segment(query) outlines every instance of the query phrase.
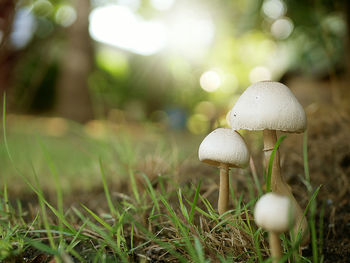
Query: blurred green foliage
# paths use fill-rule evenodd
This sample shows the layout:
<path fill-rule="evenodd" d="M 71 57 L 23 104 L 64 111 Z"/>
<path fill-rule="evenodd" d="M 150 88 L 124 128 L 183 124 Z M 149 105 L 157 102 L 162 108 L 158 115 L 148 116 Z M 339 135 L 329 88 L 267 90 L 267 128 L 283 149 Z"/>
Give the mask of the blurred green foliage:
<path fill-rule="evenodd" d="M 223 120 L 226 113 L 233 104 L 238 94 L 252 82 L 263 76 L 278 80 L 288 71 L 292 71 L 317 77 L 345 67 L 344 58 L 347 28 L 346 21 L 346 1 L 253 0 L 226 1 L 222 0 L 208 1 L 175 1 L 173 7 L 165 11 L 156 10 L 149 1 L 142 0 L 133 12 L 147 19 L 166 19 L 185 4 L 196 10 L 206 10 L 210 15 L 215 27 L 214 39 L 201 58 L 194 60 L 179 52 L 174 52 L 164 49 L 153 55 L 143 56 L 104 44 L 95 41 L 95 67 L 88 80 L 88 84 L 97 116 L 103 118 L 110 109 L 120 109 L 130 113 L 130 118 L 136 120 L 152 119 L 159 111 L 164 113 L 175 108 L 182 110 L 189 119 L 188 126 L 199 127 L 192 130 L 203 130 L 216 125 L 212 120 Z M 74 10 L 70 1 L 36 0 L 26 0 L 19 3 L 18 8 L 29 8 L 36 21 L 35 32 L 31 40 L 23 50 L 17 67 L 18 77 L 15 84 L 18 106 L 27 109 L 47 110 L 53 104 L 60 63 L 66 39 L 66 29 L 74 19 Z M 208 92 L 200 88 L 200 76 L 208 70 L 214 70 L 220 78 L 220 86 L 215 92 Z M 129 5 L 139 1 L 119 1 L 95 0 L 90 3 L 92 8 L 110 4 Z M 198 105 L 204 101 L 210 101 L 214 107 L 211 116 L 198 112 Z M 204 126 L 200 124 L 204 117 Z"/>

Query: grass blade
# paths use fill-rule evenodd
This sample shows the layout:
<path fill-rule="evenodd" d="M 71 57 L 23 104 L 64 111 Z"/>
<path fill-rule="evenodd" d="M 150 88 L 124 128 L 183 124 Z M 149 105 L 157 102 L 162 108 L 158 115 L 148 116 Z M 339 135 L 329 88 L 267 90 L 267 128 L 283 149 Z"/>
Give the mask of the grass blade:
<path fill-rule="evenodd" d="M 120 217 L 120 215 L 118 211 L 115 208 L 111 199 L 109 190 L 107 184 L 105 174 L 103 167 L 101 158 L 100 157 L 99 162 L 100 168 L 103 185 L 104 190 L 106 198 L 111 214 L 114 216 Z"/>
<path fill-rule="evenodd" d="M 144 174 L 142 174 L 143 177 L 147 185 L 148 191 L 147 191 L 149 194 L 156 208 L 158 213 L 160 213 L 160 209 L 158 200 L 156 194 L 156 193 L 148 177 Z"/>
<path fill-rule="evenodd" d="M 308 135 L 307 131 L 304 132 L 303 143 L 303 155 L 304 167 L 304 171 L 306 180 L 310 183 L 309 164 L 308 166 L 308 154 L 307 139 Z"/>
<path fill-rule="evenodd" d="M 135 178 L 134 174 L 132 170 L 133 169 L 129 169 L 129 174 L 131 183 L 131 187 L 134 195 L 138 204 L 140 204 L 140 197 L 139 192 Z"/>
<path fill-rule="evenodd" d="M 81 205 L 94 219 L 102 225 L 109 231 L 112 233 L 114 232 L 114 229 L 100 217 L 84 205 L 82 203 Z"/>
<path fill-rule="evenodd" d="M 191 208 L 189 220 L 190 224 L 192 224 L 194 216 L 194 215 L 196 208 L 199 195 L 200 188 L 201 184 L 201 182 L 200 180 L 196 189 L 195 195 L 193 201 L 191 205 Z"/>
<path fill-rule="evenodd" d="M 178 194 L 178 198 L 180 206 L 181 211 L 183 215 L 189 223 L 190 220 L 187 209 L 186 208 L 184 204 L 183 205 L 182 192 L 180 187 L 177 193 Z"/>
<path fill-rule="evenodd" d="M 49 153 L 42 142 L 40 140 L 39 143 L 42 149 L 51 174 L 53 176 L 55 183 L 57 195 L 57 199 L 58 213 L 62 216 L 60 217 L 64 217 L 63 200 L 62 187 L 57 171 L 56 167 Z M 63 230 L 63 223 L 60 219 L 58 223 L 60 231 L 61 233 Z M 60 242 L 64 241 L 63 240 L 63 237 L 60 233 Z"/>
<path fill-rule="evenodd" d="M 28 238 L 24 238 L 25 241 L 32 246 L 41 251 L 51 255 L 58 256 L 59 256 L 59 254 L 57 250 L 53 249 L 45 244 L 41 242 Z"/>
<path fill-rule="evenodd" d="M 279 146 L 286 137 L 285 135 L 280 137 L 279 138 L 276 143 L 270 157 L 269 162 L 268 168 L 268 172 L 266 180 L 266 192 L 271 192 L 271 178 L 273 163 L 276 152 L 277 151 Z"/>

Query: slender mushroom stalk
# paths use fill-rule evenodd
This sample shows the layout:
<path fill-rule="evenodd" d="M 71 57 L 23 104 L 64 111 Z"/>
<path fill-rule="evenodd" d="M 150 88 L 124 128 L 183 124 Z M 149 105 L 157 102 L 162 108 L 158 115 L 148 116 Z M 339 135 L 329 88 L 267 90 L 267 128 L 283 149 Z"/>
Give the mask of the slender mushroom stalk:
<path fill-rule="evenodd" d="M 219 167 L 220 169 L 220 186 L 218 204 L 218 211 L 220 215 L 224 213 L 228 210 L 229 196 L 229 167 L 227 164 L 221 163 Z"/>
<path fill-rule="evenodd" d="M 295 208 L 292 202 L 289 197 L 273 193 L 267 193 L 260 198 L 256 204 L 254 211 L 254 218 L 257 225 L 262 228 L 269 232 L 269 243 L 272 260 L 273 263 L 277 263 L 282 257 L 283 253 L 282 247 L 281 245 L 280 234 L 288 231 L 292 227 L 295 222 Z"/>
<path fill-rule="evenodd" d="M 280 238 L 278 233 L 273 232 L 269 232 L 269 243 L 271 254 L 272 259 L 273 257 L 273 263 L 278 262 L 282 257 L 282 248 Z"/>
<path fill-rule="evenodd" d="M 304 238 L 308 236 L 308 226 L 306 218 L 303 215 L 303 211 L 291 192 L 291 188 L 288 185 L 283 179 L 281 175 L 279 155 L 278 149 L 275 154 L 272 166 L 271 179 L 271 187 L 272 191 L 279 194 L 288 196 L 291 200 L 295 209 L 296 223 L 293 230 L 296 238 L 299 231 L 304 234 Z M 272 153 L 274 147 L 277 141 L 277 136 L 275 130 L 263 130 L 264 142 L 264 151 L 265 157 L 266 169 L 268 169 L 269 160 Z"/>
<path fill-rule="evenodd" d="M 229 198 L 229 167 L 235 167 L 244 168 L 248 164 L 250 155 L 246 145 L 239 133 L 228 128 L 218 128 L 206 136 L 200 145 L 198 153 L 200 161 L 219 167 L 220 171 L 220 183 L 218 205 L 218 210 L 220 215 L 224 213 L 228 210 Z"/>

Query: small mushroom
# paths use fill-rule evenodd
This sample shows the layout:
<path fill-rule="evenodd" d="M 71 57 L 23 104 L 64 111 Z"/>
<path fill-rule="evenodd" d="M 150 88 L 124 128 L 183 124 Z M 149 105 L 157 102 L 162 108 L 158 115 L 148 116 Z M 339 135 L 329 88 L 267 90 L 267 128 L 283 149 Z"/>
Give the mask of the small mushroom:
<path fill-rule="evenodd" d="M 239 133 L 228 128 L 218 128 L 205 137 L 199 148 L 199 160 L 206 163 L 220 167 L 220 185 L 218 207 L 219 214 L 222 214 L 228 210 L 229 184 L 229 167 L 242 168 L 247 166 L 249 159 L 249 152 L 245 142 Z"/>
<path fill-rule="evenodd" d="M 255 205 L 254 216 L 255 221 L 258 226 L 269 232 L 269 242 L 271 254 L 273 262 L 278 262 L 282 255 L 282 249 L 279 234 L 286 232 L 293 226 L 295 221 L 293 204 L 291 200 L 286 196 L 279 195 L 274 193 L 267 193 L 260 198 Z"/>
<path fill-rule="evenodd" d="M 233 130 L 245 129 L 250 130 L 263 130 L 264 142 L 264 150 L 266 166 L 267 167 L 274 147 L 277 140 L 276 130 L 293 133 L 300 133 L 305 131 L 307 122 L 305 113 L 303 108 L 288 87 L 281 83 L 269 81 L 262 81 L 252 85 L 245 90 L 231 110 L 230 119 L 230 124 Z M 303 215 L 303 211 L 295 199 L 290 188 L 281 175 L 280 167 L 279 152 L 276 151 L 272 168 L 271 181 L 271 185 L 272 191 L 290 197 L 296 209 L 296 224 L 294 230 L 295 237 L 301 230 L 302 238 L 301 245 L 306 245 L 309 240 L 308 223 Z"/>

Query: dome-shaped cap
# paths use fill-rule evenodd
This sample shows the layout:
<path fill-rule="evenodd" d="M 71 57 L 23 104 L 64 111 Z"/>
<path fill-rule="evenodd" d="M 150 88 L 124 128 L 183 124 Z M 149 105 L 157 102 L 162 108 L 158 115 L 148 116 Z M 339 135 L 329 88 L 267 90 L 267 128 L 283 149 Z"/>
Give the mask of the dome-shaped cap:
<path fill-rule="evenodd" d="M 249 158 L 249 152 L 245 142 L 239 133 L 228 128 L 218 128 L 205 137 L 201 144 L 199 148 L 199 160 L 210 164 L 218 166 L 222 163 L 226 164 L 231 167 L 238 167 L 243 168 L 248 164 Z"/>
<path fill-rule="evenodd" d="M 257 225 L 268 231 L 279 233 L 282 233 L 287 231 L 293 226 L 295 221 L 293 208 L 291 200 L 286 196 L 279 195 L 274 193 L 267 193 L 260 198 L 256 204 L 254 212 L 254 218 Z"/>
<path fill-rule="evenodd" d="M 230 124 L 233 130 L 245 129 L 250 130 L 265 130 L 263 129 L 278 130 L 288 132 L 303 132 L 306 128 L 306 118 L 305 111 L 289 88 L 283 84 L 278 82 L 262 81 L 254 84 L 247 88 L 237 101 L 231 111 L 230 118 Z"/>

